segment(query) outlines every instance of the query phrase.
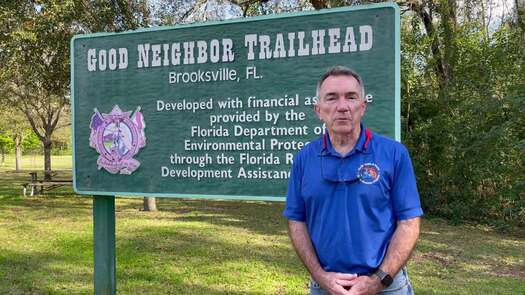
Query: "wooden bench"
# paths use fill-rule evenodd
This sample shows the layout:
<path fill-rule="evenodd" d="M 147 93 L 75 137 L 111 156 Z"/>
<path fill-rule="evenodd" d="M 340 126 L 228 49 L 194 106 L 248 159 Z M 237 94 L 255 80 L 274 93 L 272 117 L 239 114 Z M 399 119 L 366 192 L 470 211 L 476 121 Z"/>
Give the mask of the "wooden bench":
<path fill-rule="evenodd" d="M 52 180 L 48 181 L 40 180 L 39 181 L 37 172 L 30 172 L 31 179 L 30 182 L 22 184 L 23 188 L 23 193 L 24 197 L 27 196 L 28 189 L 30 192 L 30 196 L 34 196 L 36 194 L 43 194 L 45 190 L 51 190 L 59 187 L 71 185 L 73 180 Z M 51 175 L 53 176 L 57 174 L 56 173 Z"/>

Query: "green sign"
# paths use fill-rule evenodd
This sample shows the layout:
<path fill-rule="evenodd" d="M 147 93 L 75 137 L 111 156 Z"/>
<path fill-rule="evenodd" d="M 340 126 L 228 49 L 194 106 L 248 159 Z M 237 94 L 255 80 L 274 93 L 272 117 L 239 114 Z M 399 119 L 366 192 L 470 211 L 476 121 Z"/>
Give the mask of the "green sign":
<path fill-rule="evenodd" d="M 400 140 L 399 73 L 399 9 L 394 3 L 286 15 L 142 30 L 113 34 L 77 35 L 71 42 L 72 68 L 72 96 L 74 144 L 74 189 L 79 194 L 252 199 L 257 200 L 284 200 L 293 155 L 306 144 L 322 135 L 324 129 L 313 110 L 316 99 L 316 82 L 327 68 L 334 65 L 344 65 L 357 71 L 364 79 L 366 96 L 370 101 L 364 121 L 369 129 Z"/>

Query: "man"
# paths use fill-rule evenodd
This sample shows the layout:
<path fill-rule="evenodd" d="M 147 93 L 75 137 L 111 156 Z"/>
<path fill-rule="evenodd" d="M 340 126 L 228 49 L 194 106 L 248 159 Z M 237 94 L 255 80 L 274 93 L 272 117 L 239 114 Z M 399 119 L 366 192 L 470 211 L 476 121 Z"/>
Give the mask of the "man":
<path fill-rule="evenodd" d="M 423 213 L 421 207 L 411 160 L 405 147 L 400 143 L 373 133 L 362 125 L 361 121 L 367 106 L 363 82 L 357 74 L 348 68 L 337 66 L 330 69 L 321 77 L 317 89 L 318 102 L 315 108 L 316 115 L 326 124 L 327 133 L 304 147 L 294 158 L 284 214 L 288 219 L 289 234 L 294 248 L 311 275 L 311 294 L 376 294 L 382 292 L 386 294 L 413 294 L 405 266 L 419 236 L 420 217 Z"/>

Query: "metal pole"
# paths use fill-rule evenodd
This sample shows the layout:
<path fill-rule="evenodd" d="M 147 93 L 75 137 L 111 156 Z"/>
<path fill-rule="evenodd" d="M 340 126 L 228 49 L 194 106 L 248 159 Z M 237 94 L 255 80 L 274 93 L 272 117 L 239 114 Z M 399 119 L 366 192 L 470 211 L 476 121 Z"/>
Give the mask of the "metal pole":
<path fill-rule="evenodd" d="M 94 239 L 94 294 L 116 294 L 116 279 L 115 236 L 115 196 L 94 196 L 93 205 Z"/>

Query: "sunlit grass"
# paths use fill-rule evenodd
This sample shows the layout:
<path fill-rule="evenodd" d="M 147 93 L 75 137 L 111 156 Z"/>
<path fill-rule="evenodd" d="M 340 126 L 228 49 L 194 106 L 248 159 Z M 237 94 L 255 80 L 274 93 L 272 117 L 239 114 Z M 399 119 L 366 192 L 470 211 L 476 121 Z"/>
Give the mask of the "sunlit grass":
<path fill-rule="evenodd" d="M 21 159 L 21 170 L 44 170 L 44 157 L 41 155 L 23 155 Z M 52 156 L 51 164 L 53 170 L 58 170 L 71 169 L 72 165 L 72 159 L 71 155 L 64 155 L 62 156 Z M 7 154 L 5 157 L 5 162 L 0 167 L 0 171 L 11 170 L 15 170 L 15 157 L 11 154 Z"/>

